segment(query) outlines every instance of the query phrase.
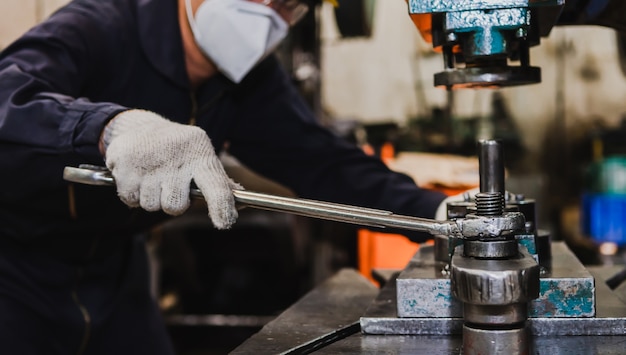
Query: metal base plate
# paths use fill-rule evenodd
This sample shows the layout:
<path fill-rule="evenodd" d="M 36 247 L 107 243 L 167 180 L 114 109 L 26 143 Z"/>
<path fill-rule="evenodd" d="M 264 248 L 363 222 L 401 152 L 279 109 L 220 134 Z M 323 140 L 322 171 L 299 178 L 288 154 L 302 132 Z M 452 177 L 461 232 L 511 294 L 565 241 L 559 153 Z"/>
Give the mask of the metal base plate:
<path fill-rule="evenodd" d="M 589 273 L 595 280 L 595 317 L 532 317 L 528 319 L 528 324 L 534 336 L 588 335 L 626 335 L 626 302 L 615 293 L 605 284 L 603 276 L 610 277 L 611 275 L 599 275 L 594 269 L 588 268 Z M 430 335 L 458 335 L 462 333 L 463 319 L 458 316 L 436 317 L 397 317 L 397 288 L 395 279 L 387 282 L 375 300 L 370 306 L 360 320 L 362 331 L 367 334 Z M 554 257 L 558 259 L 559 248 L 554 248 Z M 450 312 L 450 310 L 443 308 L 440 312 Z M 457 307 L 463 307 L 459 303 Z"/>
<path fill-rule="evenodd" d="M 310 349 L 312 345 L 324 343 L 315 349 L 315 355 L 358 354 L 431 354 L 454 355 L 462 354 L 462 335 L 387 335 L 367 334 L 360 332 L 328 344 L 327 337 L 337 335 L 349 324 L 358 320 L 372 303 L 379 291 L 376 287 L 355 270 L 344 270 L 317 287 L 267 325 L 260 331 L 242 344 L 230 354 L 241 355 L 246 354 L 304 354 L 303 348 Z M 623 355 L 626 342 L 626 334 L 606 336 L 542 336 L 533 338 L 534 350 L 533 354 L 582 354 Z M 385 270 L 383 277 L 386 283 L 398 270 L 391 271 Z M 620 269 L 611 267 L 604 275 L 606 280 Z M 597 269 L 592 271 L 596 278 L 599 274 Z M 626 289 L 622 296 L 626 301 Z"/>
<path fill-rule="evenodd" d="M 552 262 L 540 279 L 540 297 L 532 301 L 529 306 L 529 317 L 593 317 L 595 313 L 595 302 L 594 279 L 589 272 L 563 242 L 556 242 L 551 245 Z M 462 303 L 452 297 L 450 279 L 441 272 L 444 264 L 435 262 L 432 247 L 425 246 L 419 249 L 408 265 L 400 274 L 396 280 L 398 317 L 431 317 L 435 318 L 448 317 L 462 317 Z"/>

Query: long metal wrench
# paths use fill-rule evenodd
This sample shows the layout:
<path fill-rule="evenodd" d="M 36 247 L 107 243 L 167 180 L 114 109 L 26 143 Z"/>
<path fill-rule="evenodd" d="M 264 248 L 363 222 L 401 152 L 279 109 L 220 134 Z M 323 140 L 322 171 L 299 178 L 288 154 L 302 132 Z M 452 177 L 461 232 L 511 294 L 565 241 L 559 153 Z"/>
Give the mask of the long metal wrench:
<path fill-rule="evenodd" d="M 458 224 L 453 221 L 439 221 L 428 219 L 394 214 L 388 211 L 306 199 L 285 197 L 243 190 L 233 190 L 235 201 L 241 206 L 273 211 L 285 212 L 297 215 L 378 228 L 393 228 L 425 232 L 435 235 L 461 236 L 461 232 Z M 86 165 L 81 165 L 77 167 L 64 167 L 64 179 L 67 181 L 91 185 L 114 186 L 115 182 L 109 170 L 100 166 Z M 191 188 L 190 196 L 194 198 L 204 198 L 200 190 Z"/>

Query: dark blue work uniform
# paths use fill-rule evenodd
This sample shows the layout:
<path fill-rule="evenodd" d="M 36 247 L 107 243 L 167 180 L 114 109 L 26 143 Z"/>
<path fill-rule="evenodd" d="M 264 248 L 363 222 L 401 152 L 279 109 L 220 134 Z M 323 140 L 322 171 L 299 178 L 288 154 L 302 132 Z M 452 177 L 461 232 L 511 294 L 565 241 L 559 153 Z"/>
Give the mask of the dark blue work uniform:
<path fill-rule="evenodd" d="M 96 145 L 105 122 L 124 109 L 135 108 L 149 109 L 177 122 L 188 123 L 191 116 L 208 133 L 218 152 L 226 143 L 230 152 L 251 169 L 287 186 L 302 197 L 384 209 L 403 214 L 432 218 L 444 195 L 417 188 L 409 177 L 391 172 L 378 159 L 369 157 L 321 127 L 275 58 L 266 59 L 238 86 L 218 74 L 193 92 L 186 73 L 175 0 L 80 0 L 71 2 L 17 40 L 0 54 L 0 269 L 0 347 L 3 353 L 88 354 L 170 354 L 172 349 L 155 303 L 150 296 L 145 252 L 139 234 L 168 216 L 129 208 L 118 199 L 114 189 L 67 183 L 62 177 L 64 167 L 85 163 L 104 165 Z"/>

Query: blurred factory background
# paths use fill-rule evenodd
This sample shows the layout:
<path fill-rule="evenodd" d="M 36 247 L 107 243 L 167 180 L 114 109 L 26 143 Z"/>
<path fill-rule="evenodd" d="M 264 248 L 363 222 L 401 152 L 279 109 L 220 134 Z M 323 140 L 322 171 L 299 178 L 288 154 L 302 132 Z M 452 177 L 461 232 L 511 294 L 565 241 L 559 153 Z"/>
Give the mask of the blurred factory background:
<path fill-rule="evenodd" d="M 626 42 L 613 29 L 586 26 L 555 27 L 541 45 L 531 49 L 531 62 L 542 69 L 541 84 L 499 89 L 448 91 L 433 87 L 433 74 L 443 70 L 442 58 L 423 40 L 409 18 L 405 0 L 339 0 L 340 7 L 310 0 L 312 8 L 304 22 L 297 25 L 278 53 L 322 121 L 355 142 L 371 148 L 374 153 L 383 154 L 385 147 L 392 147 L 395 153 L 412 152 L 471 158 L 475 156 L 477 139 L 501 139 L 505 145 L 508 190 L 536 199 L 539 228 L 549 230 L 554 240 L 565 240 L 585 264 L 625 263 L 626 229 L 621 230 L 626 208 L 626 125 Z M 244 340 L 291 303 L 343 266 L 359 267 L 357 227 L 268 212 L 244 210 L 236 228 L 227 232 L 212 230 L 201 216 L 190 213 L 156 231 L 152 241 L 155 265 L 155 287 L 181 354 L 204 354 L 209 341 L 219 354 Z M 0 2 L 0 49 L 60 6 L 68 0 L 4 0 Z M 236 175 L 249 179 L 247 187 L 286 195 L 288 191 L 240 167 L 230 156 L 224 160 Z M 415 170 L 429 170 L 417 165 Z"/>

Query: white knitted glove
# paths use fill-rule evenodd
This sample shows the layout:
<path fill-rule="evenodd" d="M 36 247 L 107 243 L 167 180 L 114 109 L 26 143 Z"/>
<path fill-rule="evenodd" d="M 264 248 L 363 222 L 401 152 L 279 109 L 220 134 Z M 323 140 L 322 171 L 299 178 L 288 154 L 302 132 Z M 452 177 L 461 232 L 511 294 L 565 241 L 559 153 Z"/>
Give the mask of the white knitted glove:
<path fill-rule="evenodd" d="M 111 171 L 116 182 L 118 195 L 122 201 L 131 207 L 141 207 L 148 211 L 157 211 L 161 209 L 171 215 L 181 215 L 190 205 L 190 185 L 193 180 L 203 194 L 208 206 L 208 214 L 217 229 L 226 229 L 231 227 L 238 217 L 232 190 L 243 188 L 231 180 L 224 170 L 205 131 L 198 127 L 181 124 L 170 121 L 150 111 L 132 109 L 119 114 L 111 120 L 104 131 L 103 140 L 107 166 Z"/>

